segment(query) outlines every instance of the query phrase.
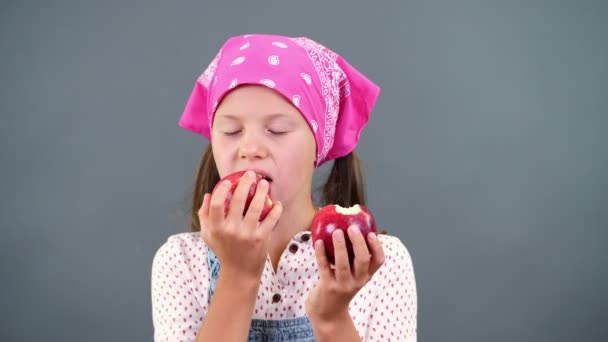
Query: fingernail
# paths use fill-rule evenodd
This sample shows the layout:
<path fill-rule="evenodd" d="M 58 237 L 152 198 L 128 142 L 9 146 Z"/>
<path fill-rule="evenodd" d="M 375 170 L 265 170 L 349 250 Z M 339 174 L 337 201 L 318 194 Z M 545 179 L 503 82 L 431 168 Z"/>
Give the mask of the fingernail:
<path fill-rule="evenodd" d="M 254 177 L 255 176 L 255 172 L 251 170 L 247 170 L 249 171 L 246 171 L 245 176 L 249 177 L 250 178 Z"/>
<path fill-rule="evenodd" d="M 343 232 L 342 230 L 338 229 L 334 232 L 334 234 L 337 240 L 343 240 L 344 237 Z"/>
<path fill-rule="evenodd" d="M 350 227 L 349 225 L 348 231 L 349 229 L 349 233 L 355 233 L 359 230 L 357 226 L 353 225 L 351 225 Z"/>
<path fill-rule="evenodd" d="M 373 241 L 377 240 L 377 235 L 374 233 L 372 232 L 367 235 L 369 235 L 369 239 Z"/>
<path fill-rule="evenodd" d="M 268 181 L 264 179 L 263 178 L 260 182 L 260 185 L 265 187 L 266 186 L 268 185 Z"/>

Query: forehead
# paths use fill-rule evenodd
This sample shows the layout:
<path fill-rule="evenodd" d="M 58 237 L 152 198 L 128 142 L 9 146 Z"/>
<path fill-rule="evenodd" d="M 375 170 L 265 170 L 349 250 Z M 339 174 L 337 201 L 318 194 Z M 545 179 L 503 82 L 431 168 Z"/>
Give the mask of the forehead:
<path fill-rule="evenodd" d="M 289 118 L 299 118 L 303 120 L 300 113 L 284 96 L 277 92 L 264 86 L 252 85 L 244 85 L 236 88 L 225 95 L 218 107 L 215 114 L 216 118 L 236 119 L 248 117 Z"/>

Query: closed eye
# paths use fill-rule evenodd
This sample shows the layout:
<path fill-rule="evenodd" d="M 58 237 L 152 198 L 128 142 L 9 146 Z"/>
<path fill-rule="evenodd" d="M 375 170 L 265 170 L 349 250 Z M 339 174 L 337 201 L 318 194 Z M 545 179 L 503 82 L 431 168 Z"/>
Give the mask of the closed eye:
<path fill-rule="evenodd" d="M 241 130 L 239 130 L 235 131 L 223 132 L 224 135 L 229 136 L 233 136 L 241 132 L 239 131 Z"/>
<path fill-rule="evenodd" d="M 278 136 L 285 135 L 290 132 L 288 131 L 281 131 L 268 130 L 272 135 L 276 135 Z"/>

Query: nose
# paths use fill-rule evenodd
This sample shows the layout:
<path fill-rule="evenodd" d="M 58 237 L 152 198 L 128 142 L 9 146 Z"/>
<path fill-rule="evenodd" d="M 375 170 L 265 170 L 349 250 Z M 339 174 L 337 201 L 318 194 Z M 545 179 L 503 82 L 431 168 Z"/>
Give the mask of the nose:
<path fill-rule="evenodd" d="M 239 158 L 244 159 L 261 159 L 267 157 L 267 150 L 262 140 L 258 137 L 252 132 L 247 133 L 243 134 L 239 147 Z"/>

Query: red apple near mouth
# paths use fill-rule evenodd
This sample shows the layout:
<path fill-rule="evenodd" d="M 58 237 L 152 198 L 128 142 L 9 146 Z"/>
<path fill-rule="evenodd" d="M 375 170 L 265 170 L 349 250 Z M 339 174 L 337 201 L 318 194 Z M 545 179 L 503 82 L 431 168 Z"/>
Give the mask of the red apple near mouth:
<path fill-rule="evenodd" d="M 318 240 L 322 240 L 324 244 L 328 259 L 331 264 L 335 264 L 335 256 L 332 235 L 335 230 L 339 229 L 343 231 L 345 239 L 349 260 L 349 264 L 353 265 L 354 255 L 353 247 L 347 232 L 349 226 L 356 225 L 360 230 L 367 243 L 367 235 L 371 232 L 377 233 L 377 228 L 374 218 L 368 208 L 362 205 L 356 205 L 346 208 L 333 204 L 324 207 L 318 211 L 313 219 L 311 230 L 313 245 Z"/>
<path fill-rule="evenodd" d="M 224 213 L 227 215 L 229 211 L 229 208 L 232 197 L 239 183 L 241 178 L 248 170 L 242 170 L 230 174 L 222 178 L 215 186 L 213 192 L 223 181 L 228 180 L 232 183 L 229 191 L 226 197 Z M 260 181 L 266 178 L 256 172 L 256 178 L 254 182 L 251 186 L 247 195 L 243 215 L 246 213 L 256 192 L 257 186 Z M 265 218 L 272 208 L 274 204 L 270 197 L 270 187 L 259 219 L 261 221 Z"/>

